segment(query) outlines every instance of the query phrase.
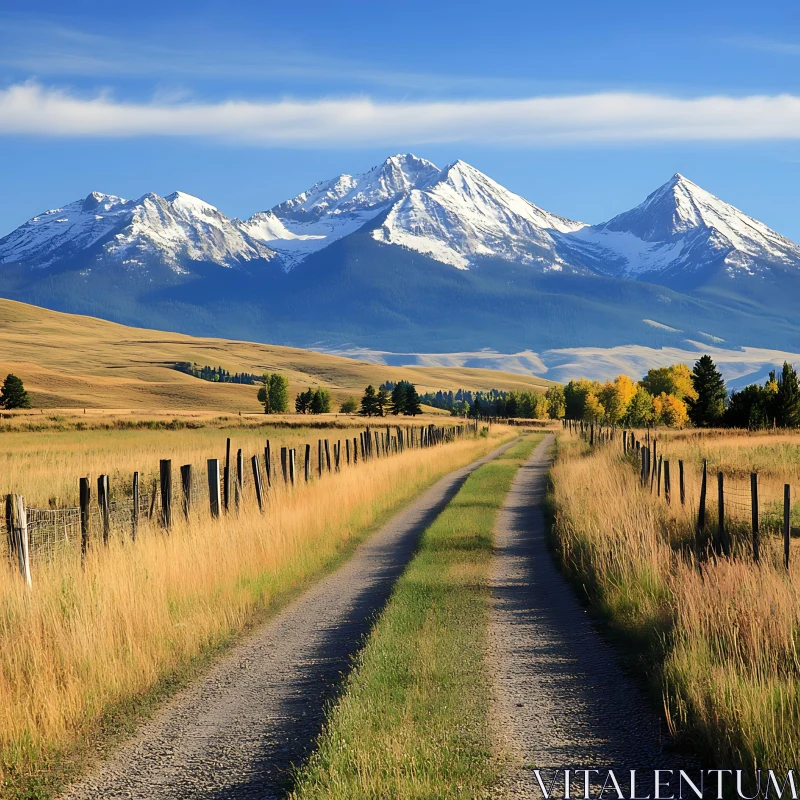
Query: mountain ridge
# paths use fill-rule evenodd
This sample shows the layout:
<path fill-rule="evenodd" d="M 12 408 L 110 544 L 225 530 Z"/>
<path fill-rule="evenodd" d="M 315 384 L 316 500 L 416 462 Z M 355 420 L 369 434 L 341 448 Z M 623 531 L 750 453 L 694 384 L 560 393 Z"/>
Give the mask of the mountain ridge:
<path fill-rule="evenodd" d="M 33 218 L 0 240 L 0 295 L 61 310 L 96 314 L 119 322 L 304 345 L 322 338 L 333 347 L 348 343 L 407 351 L 409 346 L 469 349 L 483 347 L 541 350 L 561 346 L 644 344 L 674 345 L 673 328 L 699 337 L 703 330 L 732 344 L 798 348 L 800 332 L 792 300 L 800 291 L 800 247 L 677 173 L 637 206 L 595 226 L 553 214 L 508 189 L 460 159 L 443 168 L 411 154 L 397 154 L 360 175 L 338 175 L 245 220 L 229 218 L 212 205 L 183 191 L 128 200 L 98 192 Z M 659 330 L 643 321 L 659 319 Z"/>

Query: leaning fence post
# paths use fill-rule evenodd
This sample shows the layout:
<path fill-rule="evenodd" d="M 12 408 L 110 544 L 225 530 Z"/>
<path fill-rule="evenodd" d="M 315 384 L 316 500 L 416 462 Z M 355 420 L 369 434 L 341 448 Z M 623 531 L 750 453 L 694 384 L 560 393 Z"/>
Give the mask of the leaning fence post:
<path fill-rule="evenodd" d="M 266 440 L 266 444 L 264 452 L 265 460 L 265 466 L 267 482 L 267 487 L 270 488 L 271 486 L 271 451 L 270 444 L 269 440 Z"/>
<path fill-rule="evenodd" d="M 758 564 L 760 556 L 759 527 L 759 510 L 758 487 L 758 473 L 751 473 L 751 509 L 753 552 L 754 561 Z"/>
<path fill-rule="evenodd" d="M 261 475 L 258 457 L 253 455 L 251 461 L 255 490 L 259 509 L 263 514 L 263 497 Z"/>
<path fill-rule="evenodd" d="M 329 441 L 327 438 L 324 441 L 325 459 L 327 473 L 331 473 L 331 457 Z"/>
<path fill-rule="evenodd" d="M 108 545 L 110 529 L 110 521 L 109 498 L 108 494 L 109 490 L 109 484 L 107 475 L 100 475 L 97 480 L 98 496 L 98 504 L 103 526 L 103 541 L 104 545 Z"/>
<path fill-rule="evenodd" d="M 784 561 L 785 567 L 788 571 L 789 566 L 790 548 L 791 520 L 791 489 L 789 484 L 785 484 L 784 489 L 784 552 Z"/>
<path fill-rule="evenodd" d="M 16 556 L 20 572 L 28 588 L 31 588 L 30 558 L 27 519 L 24 498 L 19 495 L 8 495 L 6 500 L 7 510 L 8 531 L 13 552 Z"/>
<path fill-rule="evenodd" d="M 89 541 L 90 511 L 91 487 L 90 489 L 89 477 L 80 478 L 80 501 L 81 547 L 81 554 L 83 560 L 88 549 Z"/>
<path fill-rule="evenodd" d="M 136 540 L 138 527 L 139 507 L 139 471 L 133 473 L 133 500 L 131 522 L 131 526 L 132 541 Z"/>
<path fill-rule="evenodd" d="M 207 466 L 210 512 L 212 517 L 219 518 L 221 506 L 219 463 L 219 459 L 207 459 Z"/>
<path fill-rule="evenodd" d="M 356 436 L 353 439 L 353 463 L 354 465 L 358 463 L 358 446 Z"/>
<path fill-rule="evenodd" d="M 168 530 L 171 528 L 172 518 L 172 483 L 171 460 L 165 459 L 160 461 L 160 469 L 161 507 L 161 522 L 163 527 Z"/>
<path fill-rule="evenodd" d="M 190 515 L 191 507 L 192 479 L 192 468 L 191 464 L 181 465 L 180 471 L 181 475 L 182 497 L 182 505 L 184 516 L 188 520 Z"/>

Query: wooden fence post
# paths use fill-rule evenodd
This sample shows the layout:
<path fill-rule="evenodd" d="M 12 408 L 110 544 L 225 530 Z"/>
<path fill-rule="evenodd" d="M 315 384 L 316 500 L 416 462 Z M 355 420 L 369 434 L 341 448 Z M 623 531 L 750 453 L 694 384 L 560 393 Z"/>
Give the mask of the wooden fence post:
<path fill-rule="evenodd" d="M 235 495 L 235 500 L 236 510 L 238 514 L 240 504 L 243 500 L 243 476 L 244 472 L 243 459 L 243 453 L 242 449 L 238 449 L 237 452 L 236 474 Z"/>
<path fill-rule="evenodd" d="M 325 459 L 327 472 L 330 473 L 331 471 L 331 455 L 330 451 L 329 440 L 326 438 L 324 441 Z"/>
<path fill-rule="evenodd" d="M 97 480 L 98 496 L 98 505 L 103 527 L 103 542 L 107 547 L 110 533 L 110 520 L 109 497 L 108 495 L 109 489 L 108 475 L 100 475 Z"/>
<path fill-rule="evenodd" d="M 291 448 L 288 453 L 289 459 L 289 467 L 290 483 L 294 488 L 295 482 L 295 458 L 296 452 L 295 448 Z"/>
<path fill-rule="evenodd" d="M 219 518 L 221 508 L 219 459 L 207 459 L 207 466 L 210 510 L 211 517 Z"/>
<path fill-rule="evenodd" d="M 784 489 L 784 524 L 783 528 L 784 540 L 784 564 L 787 571 L 789 567 L 790 547 L 791 523 L 791 489 L 789 484 L 785 484 Z"/>
<path fill-rule="evenodd" d="M 160 460 L 160 480 L 161 498 L 162 502 L 161 507 L 161 522 L 163 527 L 168 530 L 171 528 L 172 518 L 172 484 L 171 461 L 166 459 Z"/>
<path fill-rule="evenodd" d="M 323 447 L 322 440 L 318 438 L 318 477 L 321 478 L 323 473 Z"/>
<path fill-rule="evenodd" d="M 280 450 L 280 457 L 281 467 L 284 484 L 288 483 L 288 447 L 282 446 Z"/>
<path fill-rule="evenodd" d="M 718 474 L 718 535 L 715 549 L 719 553 L 721 550 L 726 556 L 729 555 L 726 546 L 725 515 L 724 494 L 724 474 L 720 471 Z"/>
<path fill-rule="evenodd" d="M 89 546 L 90 524 L 90 510 L 91 490 L 88 476 L 80 479 L 80 513 L 81 535 L 81 550 L 82 560 L 85 556 Z"/>
<path fill-rule="evenodd" d="M 354 465 L 358 463 L 358 451 L 357 438 L 353 436 L 353 463 Z"/>
<path fill-rule="evenodd" d="M 704 458 L 703 465 L 698 515 L 697 536 L 697 541 L 698 553 L 703 543 L 706 517 L 707 472 L 707 460 Z"/>
<path fill-rule="evenodd" d="M 251 465 L 253 474 L 255 491 L 260 513 L 263 513 L 264 508 L 262 482 L 258 457 L 254 455 L 251 459 Z"/>
<path fill-rule="evenodd" d="M 334 462 L 335 472 L 339 473 L 340 469 L 341 443 L 341 440 L 338 440 L 334 448 Z"/>
<path fill-rule="evenodd" d="M 657 486 L 657 496 L 661 497 L 661 483 L 663 460 L 663 456 L 659 456 L 657 468 L 657 474 L 656 478 Z"/>
<path fill-rule="evenodd" d="M 685 506 L 686 500 L 685 483 L 684 468 L 684 464 L 683 460 L 679 460 L 679 485 L 680 501 L 682 506 Z"/>
<path fill-rule="evenodd" d="M 227 437 L 226 442 L 226 455 L 223 478 L 223 497 L 224 509 L 227 514 L 229 509 L 230 499 L 230 461 L 231 439 Z"/>
<path fill-rule="evenodd" d="M 181 475 L 182 497 L 182 506 L 184 517 L 188 520 L 190 515 L 192 500 L 192 468 L 191 464 L 181 465 L 180 471 Z"/>
<path fill-rule="evenodd" d="M 664 474 L 664 490 L 665 500 L 669 506 L 671 503 L 671 491 L 670 468 L 670 463 L 668 459 L 663 462 Z"/>
<path fill-rule="evenodd" d="M 760 556 L 759 527 L 759 509 L 758 486 L 758 473 L 751 473 L 751 514 L 752 532 L 753 554 L 754 561 L 758 564 Z"/>
<path fill-rule="evenodd" d="M 350 440 L 348 437 L 345 441 L 346 449 L 346 464 L 349 466 L 351 462 L 351 453 Z"/>
<path fill-rule="evenodd" d="M 305 447 L 304 474 L 306 484 L 310 481 L 311 459 L 311 448 L 310 444 L 306 444 Z"/>
<path fill-rule="evenodd" d="M 652 446 L 652 462 L 650 465 L 650 489 L 652 494 L 654 488 L 654 484 L 657 476 L 658 466 L 658 461 L 657 440 L 653 437 Z M 650 461 L 649 457 L 647 461 Z"/>
<path fill-rule="evenodd" d="M 271 475 L 272 471 L 271 466 L 271 454 L 270 443 L 267 439 L 264 453 L 265 457 L 265 466 L 267 482 L 267 487 L 270 488 L 271 486 Z"/>
<path fill-rule="evenodd" d="M 9 540 L 12 551 L 16 557 L 20 572 L 29 590 L 32 586 L 30 567 L 29 536 L 27 522 L 27 515 L 23 496 L 11 494 L 6 497 L 6 512 Z"/>
<path fill-rule="evenodd" d="M 138 528 L 139 506 L 139 497 L 140 493 L 139 486 L 139 471 L 133 472 L 132 499 L 131 532 L 133 542 L 136 539 Z"/>

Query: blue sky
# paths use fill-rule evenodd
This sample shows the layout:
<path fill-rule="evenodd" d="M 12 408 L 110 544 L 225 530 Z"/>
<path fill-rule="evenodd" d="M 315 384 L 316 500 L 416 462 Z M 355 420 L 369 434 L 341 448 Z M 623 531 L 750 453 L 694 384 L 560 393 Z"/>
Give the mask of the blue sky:
<path fill-rule="evenodd" d="M 543 208 L 568 217 L 597 222 L 631 207 L 677 171 L 795 240 L 800 241 L 800 17 L 796 3 L 708 2 L 572 2 L 568 4 L 437 2 L 194 2 L 38 2 L 32 15 L 29 4 L 6 0 L 0 7 L 0 158 L 4 190 L 0 195 L 0 237 L 35 214 L 98 190 L 127 197 L 181 190 L 198 195 L 231 216 L 247 217 L 340 172 L 362 172 L 394 152 L 410 151 L 443 165 L 460 157 Z"/>

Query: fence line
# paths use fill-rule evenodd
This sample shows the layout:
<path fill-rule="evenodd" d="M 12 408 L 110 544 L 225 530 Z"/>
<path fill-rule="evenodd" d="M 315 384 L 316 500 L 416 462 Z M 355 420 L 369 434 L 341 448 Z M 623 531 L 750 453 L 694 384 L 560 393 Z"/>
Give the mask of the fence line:
<path fill-rule="evenodd" d="M 100 475 L 94 485 L 86 478 L 80 478 L 81 502 L 78 506 L 46 509 L 25 506 L 22 495 L 10 494 L 6 497 L 4 520 L 0 520 L 0 529 L 8 541 L 10 557 L 30 586 L 30 562 L 49 561 L 81 553 L 114 535 L 135 541 L 140 521 L 157 522 L 166 532 L 172 527 L 175 512 L 188 519 L 195 513 L 208 513 L 213 517 L 234 513 L 251 497 L 263 512 L 270 496 L 277 488 L 288 492 L 299 483 L 310 483 L 316 475 L 311 467 L 311 454 L 314 449 L 318 452 L 316 479 L 340 473 L 345 467 L 355 467 L 375 459 L 401 454 L 407 449 L 429 448 L 455 442 L 478 433 L 478 420 L 453 426 L 416 426 L 382 425 L 379 430 L 369 426 L 351 438 L 347 436 L 344 453 L 341 440 L 320 439 L 316 448 L 309 444 L 299 451 L 281 447 L 277 464 L 269 439 L 262 454 L 252 456 L 248 468 L 241 449 L 232 459 L 230 437 L 226 441 L 226 453 L 223 470 L 218 459 L 208 459 L 204 475 L 187 463 L 174 476 L 171 461 L 163 458 L 155 475 L 140 489 L 140 472 L 133 473 L 131 495 L 111 500 L 109 495 L 117 489 L 106 475 Z M 202 499 L 207 490 L 208 506 Z"/>
<path fill-rule="evenodd" d="M 635 431 L 580 421 L 564 420 L 564 429 L 588 442 L 591 447 L 604 446 L 620 440 L 623 458 L 627 458 L 639 477 L 640 488 L 657 498 L 661 498 L 669 505 L 679 503 L 687 515 L 693 515 L 696 507 L 695 543 L 698 559 L 705 558 L 709 555 L 729 557 L 734 555 L 734 544 L 744 545 L 746 534 L 747 548 L 754 561 L 758 563 L 761 553 L 761 541 L 764 535 L 782 537 L 784 566 L 789 569 L 790 543 L 794 531 L 793 518 L 800 522 L 800 509 L 792 508 L 792 492 L 790 484 L 784 484 L 781 492 L 769 495 L 756 471 L 744 476 L 739 473 L 727 474 L 722 470 L 710 475 L 707 460 L 703 460 L 702 469 L 698 478 L 699 492 L 687 480 L 689 469 L 684 460 L 678 460 L 678 495 L 673 484 L 674 466 L 664 454 L 664 441 L 660 444 L 654 432 L 647 428 L 642 441 L 638 439 Z"/>

